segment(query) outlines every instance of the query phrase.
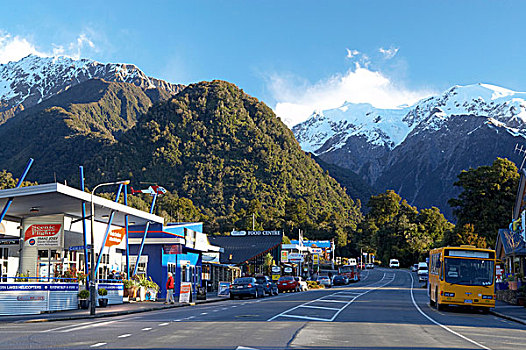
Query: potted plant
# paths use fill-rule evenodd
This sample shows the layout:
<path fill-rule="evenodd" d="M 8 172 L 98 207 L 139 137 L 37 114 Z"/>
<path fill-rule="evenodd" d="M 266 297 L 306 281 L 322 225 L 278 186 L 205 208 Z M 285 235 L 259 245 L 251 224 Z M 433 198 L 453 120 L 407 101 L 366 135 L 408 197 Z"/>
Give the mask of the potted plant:
<path fill-rule="evenodd" d="M 147 293 L 146 295 L 148 300 L 155 301 L 156 301 L 157 294 L 160 288 L 159 287 L 151 278 L 150 276 L 147 281 Z"/>
<path fill-rule="evenodd" d="M 108 293 L 106 289 L 104 288 L 99 288 L 98 291 L 99 298 L 98 299 L 98 303 L 100 307 L 107 307 L 108 303 L 108 298 L 106 297 Z"/>
<path fill-rule="evenodd" d="M 78 294 L 80 308 L 83 309 L 88 309 L 89 307 L 89 302 L 90 292 L 87 290 L 81 290 Z"/>
<path fill-rule="evenodd" d="M 138 278 L 139 291 L 139 295 L 140 301 L 145 301 L 146 299 L 147 290 L 149 285 L 149 281 L 146 277 L 145 275 L 139 275 Z"/>
<path fill-rule="evenodd" d="M 511 273 L 508 277 L 508 281 L 509 289 L 512 290 L 517 290 L 517 282 L 516 277 L 512 274 Z"/>
<path fill-rule="evenodd" d="M 130 299 L 128 300 L 132 300 L 136 298 L 137 290 L 137 286 L 135 281 L 133 280 L 125 280 L 127 279 L 123 280 L 124 290 L 124 296 L 126 296 Z"/>

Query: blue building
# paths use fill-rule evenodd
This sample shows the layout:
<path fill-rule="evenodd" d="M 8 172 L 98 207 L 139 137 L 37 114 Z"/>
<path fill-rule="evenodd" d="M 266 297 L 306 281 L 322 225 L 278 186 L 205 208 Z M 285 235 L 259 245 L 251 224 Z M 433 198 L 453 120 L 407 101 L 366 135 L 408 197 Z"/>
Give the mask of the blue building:
<path fill-rule="evenodd" d="M 179 296 L 181 282 L 190 282 L 192 286 L 192 300 L 196 299 L 198 290 L 202 285 L 202 254 L 208 252 L 219 252 L 220 248 L 210 245 L 206 234 L 202 233 L 203 223 L 175 223 L 166 225 L 156 224 L 151 224 L 147 233 L 142 252 L 138 262 L 137 273 L 148 276 L 161 287 L 159 298 L 166 298 L 166 284 L 169 272 L 173 273 L 175 284 L 175 298 Z M 130 271 L 135 267 L 145 229 L 144 225 L 130 226 L 129 233 Z"/>

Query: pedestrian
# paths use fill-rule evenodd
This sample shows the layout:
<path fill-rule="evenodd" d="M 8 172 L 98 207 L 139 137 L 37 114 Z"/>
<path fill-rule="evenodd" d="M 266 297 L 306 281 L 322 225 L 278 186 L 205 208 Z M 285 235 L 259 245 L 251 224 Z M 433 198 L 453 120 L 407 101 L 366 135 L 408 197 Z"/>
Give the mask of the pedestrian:
<path fill-rule="evenodd" d="M 166 283 L 166 285 L 167 295 L 165 304 L 169 303 L 174 304 L 174 293 L 175 285 L 173 276 L 171 272 L 168 272 L 168 279 Z"/>

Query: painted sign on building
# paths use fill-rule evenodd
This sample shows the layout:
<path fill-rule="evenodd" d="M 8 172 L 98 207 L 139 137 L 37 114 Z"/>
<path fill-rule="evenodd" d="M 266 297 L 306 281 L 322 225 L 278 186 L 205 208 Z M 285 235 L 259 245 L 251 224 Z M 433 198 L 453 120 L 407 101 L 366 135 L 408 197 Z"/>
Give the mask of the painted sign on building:
<path fill-rule="evenodd" d="M 281 231 L 231 231 L 231 236 L 279 236 L 281 235 Z"/>

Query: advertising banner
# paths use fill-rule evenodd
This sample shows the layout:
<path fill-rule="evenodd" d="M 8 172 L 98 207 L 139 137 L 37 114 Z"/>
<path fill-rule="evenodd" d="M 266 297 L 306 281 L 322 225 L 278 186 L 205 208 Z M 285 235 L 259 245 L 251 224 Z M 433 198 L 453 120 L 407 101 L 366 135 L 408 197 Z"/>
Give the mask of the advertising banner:
<path fill-rule="evenodd" d="M 59 223 L 43 223 L 41 224 L 33 224 L 28 226 L 25 230 L 24 236 L 25 246 L 51 247 L 58 247 L 62 246 L 63 230 L 63 225 Z"/>
<path fill-rule="evenodd" d="M 120 229 L 115 229 L 110 231 L 107 238 L 105 245 L 107 247 L 115 246 L 120 244 L 125 236 L 126 231 L 125 228 L 118 228 Z"/>
<path fill-rule="evenodd" d="M 304 261 L 303 257 L 301 253 L 289 253 L 288 258 L 290 262 L 299 263 L 297 262 L 302 262 Z"/>
<path fill-rule="evenodd" d="M 287 263 L 289 261 L 288 258 L 288 251 L 281 251 L 281 260 L 280 258 L 281 263 Z"/>
<path fill-rule="evenodd" d="M 182 303 L 188 303 L 190 302 L 191 284 L 190 282 L 181 282 L 180 293 L 179 298 L 179 302 Z"/>
<path fill-rule="evenodd" d="M 218 296 L 227 297 L 229 297 L 230 283 L 228 282 L 219 282 L 218 285 Z"/>

